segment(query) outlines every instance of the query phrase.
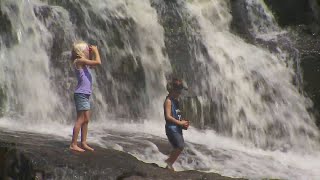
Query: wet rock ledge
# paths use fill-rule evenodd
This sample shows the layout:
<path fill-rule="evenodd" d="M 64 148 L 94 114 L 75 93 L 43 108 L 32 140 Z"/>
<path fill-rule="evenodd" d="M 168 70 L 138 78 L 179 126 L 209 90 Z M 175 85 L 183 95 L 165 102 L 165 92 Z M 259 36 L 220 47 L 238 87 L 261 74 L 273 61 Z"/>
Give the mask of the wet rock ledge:
<path fill-rule="evenodd" d="M 69 142 L 64 139 L 61 139 L 47 135 L 34 134 L 21 132 L 12 132 L 0 129 L 0 179 L 9 180 L 50 179 L 88 179 L 97 180 L 102 179 L 119 180 L 123 179 L 130 180 L 156 180 L 160 179 L 165 180 L 177 179 L 190 180 L 231 180 L 232 178 L 225 177 L 212 173 L 203 173 L 195 171 L 177 172 L 173 172 L 159 167 L 153 164 L 147 164 L 137 160 L 136 158 L 128 154 L 122 152 L 109 149 L 105 149 L 94 146 L 96 151 L 92 153 L 86 152 L 81 154 L 69 151 L 68 146 Z"/>

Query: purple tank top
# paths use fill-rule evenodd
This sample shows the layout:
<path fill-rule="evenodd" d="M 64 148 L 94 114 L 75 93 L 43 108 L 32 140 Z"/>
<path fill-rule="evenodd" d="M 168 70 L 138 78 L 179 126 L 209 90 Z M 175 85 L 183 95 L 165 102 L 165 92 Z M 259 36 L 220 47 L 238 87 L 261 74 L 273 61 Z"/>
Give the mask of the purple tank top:
<path fill-rule="evenodd" d="M 92 77 L 89 69 L 88 66 L 84 66 L 83 68 L 79 69 L 75 68 L 76 76 L 78 80 L 78 84 L 75 90 L 75 93 L 79 93 L 91 95 L 92 91 Z"/>

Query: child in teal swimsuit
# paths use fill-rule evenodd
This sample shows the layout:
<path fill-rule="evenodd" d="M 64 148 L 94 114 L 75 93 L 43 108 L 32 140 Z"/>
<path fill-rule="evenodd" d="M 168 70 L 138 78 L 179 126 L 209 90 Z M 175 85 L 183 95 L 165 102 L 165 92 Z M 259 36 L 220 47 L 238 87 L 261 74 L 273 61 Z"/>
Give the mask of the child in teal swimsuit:
<path fill-rule="evenodd" d="M 165 126 L 166 134 L 171 145 L 172 145 L 174 149 L 169 156 L 169 158 L 165 161 L 167 164 L 167 168 L 173 170 L 175 169 L 172 166 L 184 148 L 184 140 L 183 136 L 182 129 L 187 129 L 189 126 L 189 122 L 190 121 L 181 119 L 181 116 L 180 112 L 178 99 L 181 94 L 182 90 L 185 88 L 183 85 L 182 81 L 178 79 L 173 79 L 172 81 L 167 84 L 167 89 L 169 93 L 164 103 L 164 113 L 166 124 Z"/>

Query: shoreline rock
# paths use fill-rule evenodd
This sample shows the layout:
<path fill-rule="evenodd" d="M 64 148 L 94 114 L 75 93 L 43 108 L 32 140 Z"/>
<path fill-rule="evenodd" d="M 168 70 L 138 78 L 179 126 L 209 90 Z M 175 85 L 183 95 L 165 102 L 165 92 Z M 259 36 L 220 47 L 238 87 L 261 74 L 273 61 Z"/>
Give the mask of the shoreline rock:
<path fill-rule="evenodd" d="M 93 144 L 96 151 L 94 152 L 77 153 L 69 150 L 69 143 L 65 139 L 61 139 L 47 135 L 27 133 L 23 132 L 10 132 L 4 130 L 0 130 L 0 171 L 0 179 L 96 179 L 119 179 L 136 180 L 149 179 L 178 180 L 176 179 L 193 180 L 197 179 L 206 180 L 231 180 L 235 178 L 224 177 L 218 174 L 194 171 L 172 172 L 166 169 L 160 167 L 155 164 L 149 164 L 139 161 L 134 157 L 126 153 L 110 149 L 105 149 Z"/>

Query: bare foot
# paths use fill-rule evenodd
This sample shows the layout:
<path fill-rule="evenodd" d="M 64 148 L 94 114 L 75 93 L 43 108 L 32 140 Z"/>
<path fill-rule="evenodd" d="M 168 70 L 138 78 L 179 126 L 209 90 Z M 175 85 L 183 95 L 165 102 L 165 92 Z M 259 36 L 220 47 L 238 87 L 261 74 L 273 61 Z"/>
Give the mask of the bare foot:
<path fill-rule="evenodd" d="M 172 165 L 168 164 L 167 163 L 166 169 L 167 169 L 174 172 L 175 170 Z"/>
<path fill-rule="evenodd" d="M 167 165 L 166 168 L 167 169 L 173 171 L 175 171 L 172 165 L 173 164 L 170 164 L 167 160 L 165 161 Z"/>
<path fill-rule="evenodd" d="M 84 147 L 85 150 L 94 151 L 94 149 L 87 145 L 89 144 L 86 143 L 81 143 L 83 149 Z"/>
<path fill-rule="evenodd" d="M 77 146 L 79 145 L 75 145 L 71 144 L 69 148 L 72 150 L 80 152 L 84 152 L 85 150 L 79 147 Z"/>

